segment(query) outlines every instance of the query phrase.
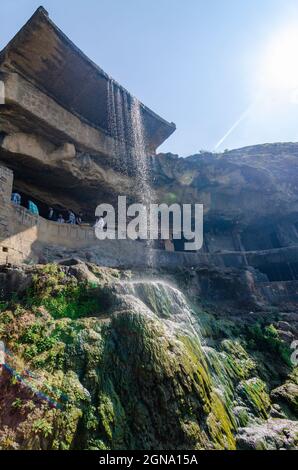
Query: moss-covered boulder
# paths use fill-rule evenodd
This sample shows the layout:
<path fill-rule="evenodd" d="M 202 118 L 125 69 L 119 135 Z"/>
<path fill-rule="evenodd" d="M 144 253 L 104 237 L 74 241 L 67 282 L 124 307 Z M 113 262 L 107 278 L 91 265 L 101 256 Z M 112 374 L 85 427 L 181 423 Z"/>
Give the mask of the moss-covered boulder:
<path fill-rule="evenodd" d="M 287 377 L 289 368 L 282 355 L 278 356 L 281 347 L 279 342 L 262 351 L 252 339 L 251 329 L 242 321 L 235 326 L 231 320 L 223 321 L 214 334 L 213 326 L 218 322 L 216 314 L 204 312 L 199 304 L 191 305 L 183 293 L 169 283 L 161 280 L 140 280 L 132 273 L 100 268 L 94 265 L 72 266 L 47 265 L 22 269 L 26 288 L 15 295 L 5 295 L 0 306 L 0 339 L 5 345 L 5 362 L 0 375 L 0 448 L 5 449 L 231 449 L 245 446 L 244 441 L 251 431 L 242 431 L 271 422 L 272 403 L 288 402 L 284 413 L 291 419 L 297 418 L 295 373 Z M 284 372 L 281 376 L 266 366 L 268 357 L 275 361 Z M 276 427 L 270 426 L 270 436 Z"/>

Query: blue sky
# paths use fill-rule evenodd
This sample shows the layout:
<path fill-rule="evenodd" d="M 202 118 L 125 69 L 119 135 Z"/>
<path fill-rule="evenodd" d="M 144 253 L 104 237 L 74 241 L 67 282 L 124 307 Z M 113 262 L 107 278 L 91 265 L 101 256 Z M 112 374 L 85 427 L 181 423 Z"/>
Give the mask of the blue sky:
<path fill-rule="evenodd" d="M 212 150 L 235 123 L 240 122 L 219 146 L 217 150 L 229 149 L 258 143 L 281 141 L 298 141 L 298 64 L 298 52 L 283 50 L 296 44 L 296 38 L 282 41 L 282 50 L 276 53 L 276 43 L 285 31 L 297 24 L 298 32 L 298 0 L 79 0 L 44 0 L 42 4 L 49 12 L 51 18 L 87 55 L 148 106 L 168 120 L 176 123 L 178 131 L 159 149 L 186 156 L 204 149 Z M 1 20 L 0 49 L 6 44 L 40 4 L 41 0 L 1 0 Z M 294 77 L 290 84 L 286 83 L 284 75 Z M 278 77 L 281 69 L 284 76 Z"/>

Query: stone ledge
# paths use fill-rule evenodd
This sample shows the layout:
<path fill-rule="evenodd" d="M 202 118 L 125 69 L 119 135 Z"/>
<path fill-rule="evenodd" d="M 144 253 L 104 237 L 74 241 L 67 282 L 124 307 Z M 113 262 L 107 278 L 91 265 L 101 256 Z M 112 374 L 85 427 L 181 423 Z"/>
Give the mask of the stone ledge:
<path fill-rule="evenodd" d="M 1 78 L 5 84 L 5 104 L 15 106 L 21 110 L 17 112 L 23 112 L 32 114 L 52 131 L 56 132 L 60 136 L 64 135 L 64 141 L 74 143 L 77 148 L 82 151 L 87 151 L 108 156 L 113 156 L 115 145 L 113 139 L 102 131 L 98 130 L 83 122 L 77 117 L 54 101 L 53 99 L 46 95 L 16 73 L 2 73 Z"/>

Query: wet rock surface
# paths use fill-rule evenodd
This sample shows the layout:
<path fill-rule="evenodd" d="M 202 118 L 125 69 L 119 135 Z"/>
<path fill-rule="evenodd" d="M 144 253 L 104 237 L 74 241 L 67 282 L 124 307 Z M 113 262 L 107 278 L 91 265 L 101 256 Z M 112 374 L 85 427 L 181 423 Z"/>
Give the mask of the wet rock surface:
<path fill-rule="evenodd" d="M 283 419 L 270 419 L 263 425 L 258 425 L 247 428 L 240 429 L 237 438 L 237 442 L 239 449 L 246 450 L 292 450 L 297 449 L 298 439 L 298 423 Z"/>
<path fill-rule="evenodd" d="M 73 259 L 57 265 L 1 267 L 2 296 L 0 302 L 0 340 L 4 341 L 6 349 L 6 366 L 2 367 L 0 378 L 0 448 L 5 449 L 175 449 L 292 449 L 297 447 L 297 370 L 290 360 L 291 350 L 280 332 L 291 330 L 295 334 L 295 327 L 288 317 L 280 316 L 278 312 L 252 313 L 238 297 L 233 304 L 210 303 L 198 287 L 195 274 L 190 271 L 183 281 L 169 272 L 152 274 L 147 279 L 138 272 L 105 268 Z M 232 278 L 226 278 L 224 282 L 228 285 Z"/>

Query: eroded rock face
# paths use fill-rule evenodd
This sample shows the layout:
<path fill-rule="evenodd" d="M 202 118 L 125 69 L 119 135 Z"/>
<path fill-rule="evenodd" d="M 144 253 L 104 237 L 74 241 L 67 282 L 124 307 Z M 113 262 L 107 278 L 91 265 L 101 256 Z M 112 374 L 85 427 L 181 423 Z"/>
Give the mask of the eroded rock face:
<path fill-rule="evenodd" d="M 206 214 L 210 216 L 215 215 L 220 218 L 231 220 L 236 220 L 245 224 L 254 223 L 261 218 L 273 218 L 282 217 L 286 214 L 298 213 L 297 173 L 298 175 L 298 144 L 285 143 L 250 146 L 242 149 L 228 151 L 222 154 L 203 153 L 184 158 L 169 154 L 159 154 L 155 160 L 155 182 L 161 198 L 170 202 L 201 203 L 205 205 Z"/>
<path fill-rule="evenodd" d="M 298 167 L 298 144 L 284 143 L 252 146 L 219 154 L 203 153 L 184 158 L 171 154 L 160 154 L 148 159 L 151 167 L 152 184 L 156 193 L 156 200 L 160 202 L 201 203 L 205 205 L 205 215 L 210 221 L 214 219 L 246 226 L 260 222 L 280 219 L 298 213 L 297 177 Z M 113 159 L 81 152 L 67 147 L 47 142 L 38 136 L 22 134 L 15 132 L 4 138 L 0 153 L 0 159 L 14 170 L 17 188 L 48 204 L 69 207 L 93 216 L 95 206 L 101 202 L 117 204 L 117 194 L 125 194 L 133 200 L 136 196 L 132 182 L 133 176 L 133 163 L 119 157 Z M 23 139 L 29 147 L 29 153 L 24 152 L 25 146 L 19 144 Z M 51 190 L 55 186 L 55 193 Z M 32 156 L 35 152 L 37 157 Z"/>
<path fill-rule="evenodd" d="M 240 449 L 245 450 L 293 450 L 297 449 L 298 441 L 298 423 L 284 419 L 270 419 L 263 425 L 258 425 L 241 429 L 237 438 L 237 442 Z"/>
<path fill-rule="evenodd" d="M 5 449 L 182 449 L 291 448 L 297 447 L 297 414 L 294 407 L 297 385 L 297 373 L 290 360 L 290 349 L 277 332 L 277 327 L 285 327 L 286 320 L 276 312 L 251 320 L 251 312 L 243 310 L 236 315 L 226 310 L 227 306 L 208 307 L 191 273 L 183 282 L 173 275 L 159 273 L 158 278 L 140 279 L 139 273 L 105 268 L 71 259 L 64 264 L 13 268 L 2 272 L 2 286 L 7 294 L 0 304 L 0 339 L 5 342 L 7 352 L 6 361 L 0 376 L 0 448 Z M 16 296 L 8 293 L 18 285 L 11 281 L 21 276 L 23 289 Z M 187 295 L 176 287 L 177 282 Z"/>
<path fill-rule="evenodd" d="M 3 145 L 0 149 L 0 160 L 14 172 L 14 188 L 20 192 L 30 196 L 48 206 L 69 208 L 78 213 L 83 212 L 85 219 L 89 217 L 93 220 L 96 206 L 101 203 L 110 203 L 117 207 L 117 194 L 124 194 L 128 197 L 134 197 L 132 180 L 128 176 L 120 164 L 102 157 L 76 151 L 73 144 L 55 145 L 37 136 L 15 133 L 4 138 Z M 25 141 L 28 149 L 24 149 L 23 141 Z"/>

